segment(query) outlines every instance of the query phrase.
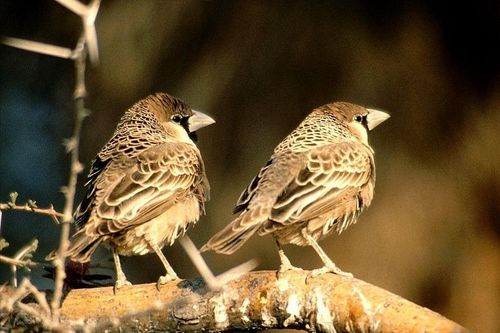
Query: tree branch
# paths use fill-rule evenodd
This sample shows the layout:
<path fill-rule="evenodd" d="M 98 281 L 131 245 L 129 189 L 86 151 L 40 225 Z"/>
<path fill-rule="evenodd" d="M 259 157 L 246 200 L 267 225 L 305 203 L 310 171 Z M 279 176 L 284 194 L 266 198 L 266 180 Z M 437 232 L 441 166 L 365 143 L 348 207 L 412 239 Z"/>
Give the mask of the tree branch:
<path fill-rule="evenodd" d="M 0 203 L 0 210 L 3 211 L 11 210 L 20 211 L 30 212 L 32 213 L 51 216 L 61 217 L 65 216 L 63 214 L 58 212 L 51 206 L 48 208 L 39 208 L 31 207 L 27 204 L 23 205 L 12 205 L 8 203 Z"/>
<path fill-rule="evenodd" d="M 70 173 L 69 177 L 68 184 L 63 190 L 65 197 L 64 217 L 61 228 L 60 243 L 53 264 L 55 268 L 55 278 L 54 295 L 51 304 L 53 320 L 57 321 L 60 314 L 60 303 L 62 295 L 63 286 L 66 275 L 64 269 L 66 254 L 69 244 L 70 223 L 73 222 L 72 214 L 78 174 L 82 172 L 83 168 L 79 160 L 79 150 L 80 136 L 82 125 L 84 118 L 88 116 L 89 112 L 84 105 L 84 99 L 87 94 L 85 84 L 85 73 L 87 52 L 84 35 L 82 35 L 74 51 L 75 77 L 75 81 L 74 98 L 76 115 L 72 137 L 65 142 L 66 150 L 70 153 L 71 159 Z"/>
<path fill-rule="evenodd" d="M 35 263 L 30 260 L 23 260 L 12 258 L 2 255 L 0 255 L 0 262 L 10 265 L 14 266 L 25 267 L 31 267 L 36 265 L 36 263 Z"/>
<path fill-rule="evenodd" d="M 468 332 L 465 328 L 428 309 L 422 307 L 389 292 L 359 280 L 328 274 L 308 279 L 308 271 L 293 271 L 285 273 L 277 280 L 275 271 L 259 271 L 249 273 L 229 283 L 220 291 L 210 291 L 200 279 L 174 281 L 164 286 L 158 291 L 154 283 L 120 288 L 115 295 L 112 287 L 73 290 L 67 295 L 61 310 L 63 323 L 77 322 L 83 319 L 97 330 L 114 329 L 141 331 L 151 330 L 176 331 L 223 331 L 276 328 L 286 328 L 302 329 L 313 332 Z"/>

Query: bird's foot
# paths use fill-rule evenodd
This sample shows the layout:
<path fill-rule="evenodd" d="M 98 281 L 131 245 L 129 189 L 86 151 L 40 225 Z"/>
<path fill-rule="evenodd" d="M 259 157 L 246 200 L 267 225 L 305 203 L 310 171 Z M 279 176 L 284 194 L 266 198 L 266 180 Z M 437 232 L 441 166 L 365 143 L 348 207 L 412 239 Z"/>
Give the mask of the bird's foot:
<path fill-rule="evenodd" d="M 326 273 L 332 273 L 345 277 L 349 278 L 353 278 L 353 274 L 348 272 L 343 271 L 334 264 L 332 263 L 330 264 L 318 269 L 314 269 L 310 274 L 310 277 L 314 278 L 315 277 L 319 276 Z"/>
<path fill-rule="evenodd" d="M 169 282 L 176 280 L 180 279 L 179 278 L 177 275 L 173 275 L 167 274 L 163 276 L 160 276 L 157 282 L 157 289 L 159 290 L 161 285 L 167 284 Z"/>
<path fill-rule="evenodd" d="M 279 269 L 277 272 L 277 278 L 278 280 L 282 278 L 287 272 L 296 271 L 303 271 L 303 269 L 299 267 L 294 266 L 288 262 L 289 263 L 283 263 L 281 264 Z"/>
<path fill-rule="evenodd" d="M 117 279 L 114 286 L 114 292 L 116 293 L 117 290 L 125 286 L 130 286 L 132 285 L 131 282 L 125 279 Z"/>

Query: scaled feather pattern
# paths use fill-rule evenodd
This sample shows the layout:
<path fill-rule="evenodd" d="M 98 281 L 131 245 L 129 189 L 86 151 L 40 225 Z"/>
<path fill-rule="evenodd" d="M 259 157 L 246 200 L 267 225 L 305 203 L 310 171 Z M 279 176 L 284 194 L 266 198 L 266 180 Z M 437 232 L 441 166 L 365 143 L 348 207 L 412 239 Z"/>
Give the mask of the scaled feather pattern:
<path fill-rule="evenodd" d="M 367 131 L 389 117 L 385 112 L 372 110 L 349 103 L 338 102 L 319 107 L 307 116 L 302 123 L 277 146 L 269 160 L 243 192 L 237 202 L 233 212 L 239 215 L 222 230 L 209 240 L 202 250 L 213 250 L 219 253 L 232 254 L 255 233 L 261 235 L 272 234 L 277 241 L 279 249 L 282 244 L 293 244 L 301 246 L 308 246 L 330 234 L 334 230 L 339 233 L 357 221 L 359 214 L 370 205 L 373 197 L 375 177 L 374 153 L 367 140 Z"/>
<path fill-rule="evenodd" d="M 72 238 L 68 253 L 69 259 L 79 262 L 88 262 L 99 244 L 103 243 L 110 247 L 116 255 L 141 255 L 155 251 L 163 261 L 162 254 L 157 251 L 166 245 L 170 245 L 185 232 L 188 226 L 196 222 L 205 211 L 205 203 L 209 197 L 209 186 L 200 152 L 192 139 L 194 134 L 189 127 L 190 120 L 201 115 L 207 125 L 214 122 L 211 118 L 193 110 L 179 99 L 164 93 L 157 93 L 140 101 L 127 110 L 121 119 L 112 137 L 101 150 L 93 161 L 86 185 L 86 195 L 74 214 L 76 225 L 78 230 Z"/>

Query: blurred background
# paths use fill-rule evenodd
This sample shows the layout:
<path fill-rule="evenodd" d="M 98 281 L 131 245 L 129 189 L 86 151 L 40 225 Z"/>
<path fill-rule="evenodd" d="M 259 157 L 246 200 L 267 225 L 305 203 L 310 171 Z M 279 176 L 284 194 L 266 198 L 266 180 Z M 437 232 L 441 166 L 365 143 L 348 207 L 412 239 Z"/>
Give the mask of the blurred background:
<path fill-rule="evenodd" d="M 232 219 L 231 210 L 240 193 L 271 154 L 273 149 L 313 108 L 334 101 L 347 101 L 388 111 L 393 117 L 371 133 L 370 140 L 376 152 L 377 178 L 375 201 L 355 225 L 339 236 L 335 234 L 320 243 L 342 270 L 440 313 L 479 333 L 500 331 L 500 138 L 500 2 L 481 0 L 471 3 L 423 1 L 169 1 L 123 1 L 105 0 L 96 21 L 101 60 L 99 66 L 87 68 L 89 95 L 85 103 L 93 114 L 84 123 L 80 160 L 87 166 L 79 181 L 77 200 L 83 197 L 83 183 L 91 160 L 112 133 L 123 111 L 140 99 L 156 91 L 169 92 L 218 120 L 216 124 L 200 131 L 199 143 L 213 191 L 206 214 L 189 234 L 199 247 Z M 60 211 L 64 205 L 60 187 L 67 183 L 69 160 L 60 142 L 72 134 L 73 114 L 72 94 L 74 77 L 73 62 L 31 53 L 0 45 L 0 202 L 7 202 L 10 191 L 20 192 L 19 203 L 33 198 L 42 208 L 51 203 Z M 11 1 L 0 2 L 0 35 L 34 40 L 73 48 L 80 34 L 81 20 L 54 1 Z M 40 243 L 35 259 L 40 260 L 58 244 L 59 228 L 46 217 L 16 212 L 3 212 L 0 233 L 12 245 L 1 253 L 10 255 L 36 236 Z M 217 274 L 253 257 L 260 261 L 259 269 L 277 269 L 279 261 L 272 237 L 254 237 L 233 257 L 206 253 L 208 263 Z M 123 259 L 125 271 L 133 283 L 153 282 L 164 271 L 158 259 L 154 255 Z M 190 278 L 198 275 L 180 245 L 163 250 L 180 277 Z M 309 269 L 322 265 L 312 249 L 289 246 L 285 249 L 294 264 Z M 30 276 L 41 289 L 51 287 L 51 281 L 41 277 L 43 270 L 35 269 Z M 111 254 L 103 248 L 95 257 L 95 262 L 112 268 Z M 0 283 L 9 280 L 8 266 L 0 265 Z"/>

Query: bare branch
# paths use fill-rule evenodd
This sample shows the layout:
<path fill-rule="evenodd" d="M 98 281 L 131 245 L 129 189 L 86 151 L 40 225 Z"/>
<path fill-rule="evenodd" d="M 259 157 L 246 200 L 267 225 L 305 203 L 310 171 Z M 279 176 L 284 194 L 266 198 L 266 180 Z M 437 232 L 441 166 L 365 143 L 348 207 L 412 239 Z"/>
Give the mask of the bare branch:
<path fill-rule="evenodd" d="M 251 260 L 229 269 L 226 272 L 222 273 L 216 277 L 221 287 L 225 285 L 231 281 L 239 278 L 245 274 L 251 271 L 258 266 L 258 259 L 251 259 Z"/>
<path fill-rule="evenodd" d="M 65 7 L 77 15 L 83 17 L 87 15 L 89 11 L 87 7 L 83 4 L 76 0 L 54 0 Z"/>
<path fill-rule="evenodd" d="M 220 285 L 217 282 L 217 280 L 196 247 L 192 241 L 186 234 L 185 236 L 179 238 L 179 242 L 186 252 L 197 269 L 209 288 L 212 290 L 220 289 Z"/>
<path fill-rule="evenodd" d="M 185 235 L 178 240 L 199 272 L 204 281 L 211 290 L 219 290 L 228 282 L 233 279 L 235 279 L 255 268 L 258 264 L 257 260 L 253 259 L 233 268 L 226 272 L 216 277 L 215 277 L 189 236 Z"/>
<path fill-rule="evenodd" d="M 86 45 L 88 50 L 90 62 L 94 65 L 97 65 L 99 62 L 99 58 L 97 36 L 95 22 L 100 5 L 101 0 L 93 0 L 88 7 L 88 14 L 84 17 L 82 17 L 83 21 L 84 30 Z"/>
<path fill-rule="evenodd" d="M 19 250 L 16 253 L 13 258 L 13 259 L 25 264 L 21 265 L 15 264 L 11 264 L 11 268 L 12 278 L 11 280 L 14 287 L 17 287 L 17 266 L 21 266 L 29 270 L 30 265 L 33 264 L 29 259 L 31 259 L 33 254 L 38 248 L 38 240 L 34 238 L 31 242 L 24 246 Z"/>
<path fill-rule="evenodd" d="M 45 293 L 41 292 L 32 284 L 30 280 L 26 279 L 26 283 L 25 284 L 27 289 L 34 297 L 37 302 L 40 306 L 45 316 L 50 316 L 50 308 L 48 303 L 46 297 Z"/>
<path fill-rule="evenodd" d="M 72 144 L 67 146 L 71 157 L 70 174 L 68 182 L 64 192 L 65 197 L 64 218 L 61 228 L 60 243 L 53 264 L 55 268 L 55 282 L 53 298 L 51 302 L 52 314 L 52 319 L 58 322 L 60 314 L 60 306 L 64 282 L 66 276 L 64 263 L 65 265 L 66 254 L 69 243 L 70 224 L 72 221 L 72 215 L 74 208 L 74 198 L 76 190 L 77 178 L 78 174 L 82 171 L 82 166 L 79 160 L 79 150 L 80 136 L 83 120 L 88 116 L 89 112 L 84 106 L 84 98 L 86 97 L 85 76 L 85 70 L 87 53 L 85 45 L 85 40 L 82 35 L 75 50 L 75 71 L 76 75 L 74 95 L 75 107 L 76 114 L 74 128 L 72 136 L 68 141 Z"/>
<path fill-rule="evenodd" d="M 313 332 L 468 332 L 464 328 L 434 312 L 417 305 L 389 292 L 359 280 L 330 274 L 312 278 L 307 271 L 292 271 L 285 273 L 277 280 L 275 271 L 250 272 L 237 280 L 233 280 L 220 291 L 210 291 L 200 279 L 168 283 L 158 291 L 155 283 L 121 288 L 115 295 L 112 287 L 73 290 L 67 295 L 62 308 L 62 317 L 68 322 L 84 319 L 104 329 L 119 330 L 112 326 L 119 322 L 119 329 L 133 331 L 138 329 L 160 331 L 214 331 L 255 330 L 273 328 L 287 328 L 302 329 Z"/>
<path fill-rule="evenodd" d="M 69 59 L 73 57 L 73 51 L 70 49 L 62 47 L 44 43 L 38 42 L 22 39 L 10 37 L 4 37 L 1 39 L 1 43 L 13 47 L 21 49 L 32 52 L 48 55 L 61 58 Z"/>
<path fill-rule="evenodd" d="M 46 215 L 53 217 L 55 222 L 58 223 L 57 217 L 61 217 L 65 216 L 62 213 L 58 212 L 54 209 L 52 205 L 48 208 L 41 208 L 29 206 L 28 204 L 22 205 L 12 205 L 9 203 L 0 203 L 0 211 L 5 211 L 9 210 L 22 211 L 29 212 L 37 214 Z"/>
<path fill-rule="evenodd" d="M 7 286 L 0 287 L 0 313 L 10 313 L 16 317 L 20 314 L 27 315 L 33 318 L 33 324 L 36 325 L 38 330 L 44 330 L 48 329 L 57 332 L 74 332 L 68 325 L 63 326 L 59 322 L 52 320 L 50 307 L 47 302 L 45 293 L 41 292 L 31 283 L 29 279 L 25 278 L 23 280 L 18 288 L 10 288 Z M 36 302 L 24 303 L 22 301 L 26 299 L 31 294 Z M 25 326 L 21 322 L 20 326 Z"/>
<path fill-rule="evenodd" d="M 28 278 L 23 280 L 18 288 L 9 289 L 6 287 L 4 287 L 1 294 L 0 301 L 0 310 L 5 310 L 8 312 L 12 312 L 14 304 L 25 297 L 29 294 L 29 292 L 26 287 L 29 282 Z"/>
<path fill-rule="evenodd" d="M 89 5 L 85 5 L 76 0 L 54 0 L 56 1 L 77 15 L 81 17 L 82 21 L 84 38 L 90 61 L 93 65 L 97 65 L 99 62 L 99 58 L 97 36 L 95 22 L 100 5 L 101 0 L 93 0 Z"/>
<path fill-rule="evenodd" d="M 22 267 L 32 267 L 36 265 L 36 263 L 31 261 L 32 260 L 23 260 L 11 258 L 3 255 L 0 255 L 0 262 L 2 262 L 6 264 L 11 265 Z"/>

